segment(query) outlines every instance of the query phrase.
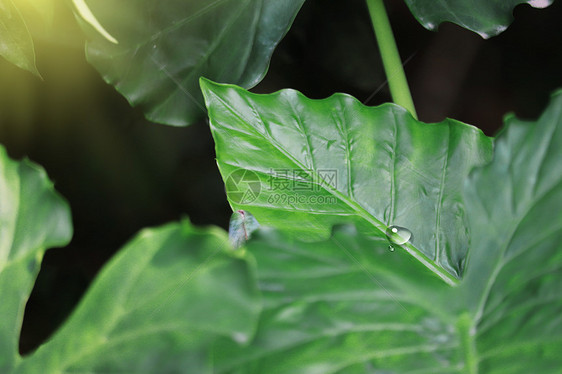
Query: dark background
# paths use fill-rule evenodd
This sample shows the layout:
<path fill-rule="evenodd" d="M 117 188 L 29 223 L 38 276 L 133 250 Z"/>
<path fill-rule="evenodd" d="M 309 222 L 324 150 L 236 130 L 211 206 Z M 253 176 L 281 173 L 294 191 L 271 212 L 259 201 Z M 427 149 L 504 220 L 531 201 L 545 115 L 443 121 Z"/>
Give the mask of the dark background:
<path fill-rule="evenodd" d="M 230 211 L 214 158 L 214 146 L 206 120 L 187 128 L 176 128 L 150 123 L 110 86 L 106 84 L 85 60 L 82 33 L 73 23 L 63 26 L 53 35 L 36 36 L 37 64 L 43 80 L 0 60 L 0 141 L 14 158 L 28 157 L 45 168 L 61 194 L 67 198 L 72 209 L 75 234 L 69 247 L 47 251 L 37 282 L 27 306 L 20 345 L 21 352 L 28 352 L 46 339 L 63 322 L 104 263 L 129 239 L 143 227 L 159 225 L 187 215 L 195 224 L 227 227 Z M 493 136 L 501 126 L 504 115 L 509 111 L 524 119 L 535 119 L 545 107 L 553 90 L 562 86 L 562 7 L 560 0 L 542 11 L 522 4 L 514 9 L 515 21 L 503 34 L 488 40 L 452 24 L 442 24 L 438 32 L 427 31 L 418 24 L 402 1 L 389 1 L 387 7 L 408 78 L 420 120 L 432 123 L 450 117 L 475 125 Z M 293 26 L 274 54 L 268 76 L 252 91 L 266 93 L 285 88 L 294 88 L 313 98 L 324 98 L 335 92 L 349 93 L 369 105 L 377 105 L 390 100 L 364 0 L 307 0 Z M 67 8 L 60 8 L 54 20 L 72 17 Z"/>

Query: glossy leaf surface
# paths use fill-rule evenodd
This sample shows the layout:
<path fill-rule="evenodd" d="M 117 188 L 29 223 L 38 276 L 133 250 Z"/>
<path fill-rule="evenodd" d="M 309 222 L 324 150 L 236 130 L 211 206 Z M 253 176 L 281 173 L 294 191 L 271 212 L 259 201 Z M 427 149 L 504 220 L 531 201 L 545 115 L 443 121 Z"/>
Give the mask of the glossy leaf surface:
<path fill-rule="evenodd" d="M 113 1 L 107 0 L 97 0 L 86 2 L 96 19 L 119 44 L 112 43 L 88 24 L 83 25 L 91 37 L 87 50 L 88 59 L 109 83 L 113 84 L 133 105 L 142 107 L 148 119 L 160 123 L 178 126 L 185 126 L 205 117 L 205 109 L 198 82 L 200 75 L 219 81 L 238 84 L 245 87 L 251 87 L 258 83 L 264 76 L 274 49 L 289 28 L 304 0 L 194 0 L 190 1 L 132 0 Z"/>
<path fill-rule="evenodd" d="M 123 248 L 101 272 L 71 317 L 52 339 L 23 361 L 16 369 L 16 373 L 102 372 L 159 373 L 205 373 L 211 370 L 209 347 L 220 339 L 230 339 L 241 345 L 249 341 L 254 331 L 256 318 L 260 310 L 260 302 L 252 271 L 241 253 L 232 251 L 226 233 L 219 229 L 196 229 L 188 221 L 170 225 L 156 229 L 145 230 Z"/>
<path fill-rule="evenodd" d="M 469 1 L 447 0 L 405 0 L 412 13 L 423 26 L 430 30 L 435 30 L 439 24 L 446 21 L 454 23 L 479 34 L 484 38 L 488 38 L 499 34 L 505 30 L 510 25 L 513 20 L 513 8 L 519 4 L 528 4 L 534 7 L 543 8 L 551 4 L 554 0 L 530 0 L 526 1 L 518 0 L 477 0 Z"/>
<path fill-rule="evenodd" d="M 220 171 L 226 183 L 229 200 L 234 210 L 242 209 L 250 211 L 262 225 L 283 229 L 308 240 L 327 237 L 333 224 L 351 221 L 357 223 L 364 233 L 384 238 L 389 225 L 398 225 L 411 231 L 414 235 L 407 247 L 413 255 L 421 254 L 456 276 L 461 275 L 469 239 L 461 189 L 468 173 L 473 167 L 489 161 L 491 154 L 491 140 L 474 127 L 452 120 L 436 124 L 426 124 L 416 121 L 403 108 L 390 104 L 374 107 L 366 107 L 350 96 L 338 94 L 324 100 L 312 100 L 293 90 L 285 90 L 269 95 L 256 95 L 234 86 L 220 85 L 204 80 L 202 84 L 207 103 Z"/>
<path fill-rule="evenodd" d="M 39 73 L 35 65 L 35 54 L 33 40 L 21 15 L 18 9 L 14 4 L 12 0 L 0 0 L 0 55 L 10 62 L 23 69 L 27 70 L 39 77 Z"/>
<path fill-rule="evenodd" d="M 4 147 L 0 146 L 0 373 L 7 373 L 19 359 L 18 350 L 18 342 L 25 306 L 34 284 L 45 250 L 51 247 L 64 245 L 69 242 L 72 234 L 72 226 L 68 205 L 55 191 L 44 170 L 27 160 L 16 162 L 8 157 Z"/>

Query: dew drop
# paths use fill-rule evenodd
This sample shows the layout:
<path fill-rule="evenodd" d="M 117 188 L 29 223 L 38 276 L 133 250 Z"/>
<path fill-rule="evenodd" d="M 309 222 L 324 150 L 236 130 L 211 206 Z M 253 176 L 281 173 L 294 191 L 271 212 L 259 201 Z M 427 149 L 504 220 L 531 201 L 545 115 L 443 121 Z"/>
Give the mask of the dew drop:
<path fill-rule="evenodd" d="M 392 252 L 396 251 L 395 250 L 395 248 L 391 245 L 389 245 L 388 249 Z"/>
<path fill-rule="evenodd" d="M 389 226 L 386 231 L 386 235 L 390 242 L 394 244 L 400 245 L 404 244 L 410 240 L 412 236 L 412 232 L 405 228 L 398 226 Z"/>

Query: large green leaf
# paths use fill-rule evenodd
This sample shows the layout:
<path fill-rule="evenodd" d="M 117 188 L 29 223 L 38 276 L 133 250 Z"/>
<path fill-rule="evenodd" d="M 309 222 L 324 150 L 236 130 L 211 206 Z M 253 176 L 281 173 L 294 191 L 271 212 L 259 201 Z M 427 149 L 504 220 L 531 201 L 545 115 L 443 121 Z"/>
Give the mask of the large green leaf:
<path fill-rule="evenodd" d="M 264 307 L 256 337 L 250 346 L 242 348 L 226 343 L 215 356 L 219 373 L 317 374 L 418 373 L 514 374 L 527 373 L 559 373 L 562 364 L 562 204 L 562 90 L 535 126 L 512 118 L 507 120 L 507 130 L 498 138 L 493 163 L 475 171 L 467 182 L 466 203 L 472 238 L 465 276 L 458 287 L 448 287 L 401 248 L 394 252 L 388 251 L 385 241 L 365 239 L 348 227 L 339 227 L 327 241 L 316 243 L 300 242 L 284 233 L 259 230 L 248 244 L 248 250 L 256 257 L 259 285 L 263 293 Z"/>
<path fill-rule="evenodd" d="M 36 165 L 26 160 L 19 162 L 10 160 L 4 148 L 0 145 L 0 373 L 7 373 L 19 359 L 18 350 L 18 343 L 25 305 L 33 287 L 45 250 L 50 247 L 64 245 L 69 241 L 72 234 L 72 227 L 68 205 L 54 190 L 44 171 Z"/>
<path fill-rule="evenodd" d="M 128 244 L 118 254 L 101 272 L 72 316 L 53 338 L 20 363 L 14 373 L 59 373 L 64 372 L 99 373 L 213 373 L 209 346 L 222 339 L 235 341 L 237 345 L 247 343 L 252 336 L 261 304 L 252 268 L 244 256 L 244 252 L 232 252 L 226 232 L 217 228 L 197 229 L 186 221 L 178 224 L 170 224 L 159 229 L 145 230 Z"/>
<path fill-rule="evenodd" d="M 387 242 L 369 240 L 357 235 L 353 227 L 343 226 L 336 229 L 333 236 L 326 241 L 312 243 L 300 242 L 278 232 L 263 229 L 254 234 L 256 239 L 249 241 L 248 250 L 256 257 L 259 283 L 264 299 L 264 308 L 256 337 L 250 346 L 242 349 L 226 343 L 215 353 L 218 373 L 288 373 L 310 374 L 315 373 L 373 373 L 377 372 L 407 373 L 450 373 L 463 362 L 457 353 L 461 344 L 456 326 L 456 315 L 448 312 L 446 300 L 441 296 L 449 291 L 449 287 L 405 251 L 389 252 Z"/>
<path fill-rule="evenodd" d="M 411 11 L 418 21 L 425 27 L 430 30 L 435 30 L 439 24 L 446 21 L 452 22 L 477 33 L 484 38 L 488 38 L 496 35 L 504 31 L 511 23 L 513 19 L 513 9 L 516 5 L 525 3 L 538 8 L 545 8 L 555 0 L 473 0 L 469 1 L 465 0 L 405 0 Z"/>
<path fill-rule="evenodd" d="M 391 104 L 374 107 L 366 107 L 350 96 L 338 94 L 324 100 L 312 100 L 291 89 L 268 95 L 256 95 L 234 86 L 216 84 L 203 79 L 202 85 L 208 108 L 220 171 L 226 183 L 228 197 L 233 209 L 250 211 L 262 225 L 280 228 L 306 239 L 326 238 L 333 224 L 354 221 L 367 234 L 384 237 L 388 226 L 395 225 L 408 228 L 413 234 L 413 241 L 404 247 L 430 267 L 434 263 L 458 277 L 462 272 L 469 239 L 461 191 L 465 178 L 473 167 L 489 161 L 491 154 L 491 140 L 476 128 L 453 120 L 446 120 L 437 124 L 425 124 L 417 121 L 402 108 Z"/>
<path fill-rule="evenodd" d="M 0 55 L 12 63 L 21 68 L 29 71 L 38 76 L 40 76 L 35 64 L 35 55 L 33 41 L 25 22 L 18 9 L 11 0 L 0 0 Z"/>
<path fill-rule="evenodd" d="M 151 0 L 91 0 L 87 4 L 101 26 L 117 40 L 118 44 L 113 43 L 94 29 L 89 24 L 83 23 L 85 29 L 91 32 L 91 40 L 87 48 L 88 59 L 109 83 L 113 84 L 132 104 L 141 106 L 149 119 L 156 122 L 179 126 L 187 125 L 206 116 L 198 81 L 201 75 L 215 80 L 250 87 L 258 83 L 264 76 L 274 49 L 289 28 L 304 0 L 175 0 L 171 1 Z"/>
<path fill-rule="evenodd" d="M 471 231 L 471 247 L 464 281 L 468 304 L 475 315 L 474 324 L 477 355 L 481 367 L 492 373 L 559 373 L 562 366 L 561 353 L 562 347 L 562 91 L 559 91 L 536 124 L 530 124 L 512 117 L 507 119 L 507 128 L 495 142 L 494 162 L 472 174 L 466 190 L 466 202 Z"/>

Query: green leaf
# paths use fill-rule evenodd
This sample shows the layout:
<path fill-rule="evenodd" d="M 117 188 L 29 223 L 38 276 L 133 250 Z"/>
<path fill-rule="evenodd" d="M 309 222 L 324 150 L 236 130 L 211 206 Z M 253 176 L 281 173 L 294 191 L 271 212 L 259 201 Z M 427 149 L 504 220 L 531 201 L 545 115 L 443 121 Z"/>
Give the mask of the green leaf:
<path fill-rule="evenodd" d="M 229 200 L 234 210 L 249 210 L 262 225 L 276 227 L 308 240 L 327 237 L 333 224 L 352 221 L 359 225 L 362 232 L 384 238 L 388 226 L 396 225 L 410 229 L 414 238 L 403 247 L 429 266 L 442 267 L 458 278 L 462 272 L 469 239 L 461 191 L 464 180 L 473 167 L 489 161 L 491 154 L 491 140 L 476 128 L 453 120 L 446 120 L 437 124 L 425 124 L 417 121 L 401 107 L 391 104 L 374 107 L 366 107 L 350 96 L 338 94 L 323 100 L 312 100 L 293 90 L 285 90 L 269 95 L 256 95 L 234 86 L 221 85 L 202 79 L 202 85 L 208 108 L 220 172 L 225 180 Z"/>
<path fill-rule="evenodd" d="M 251 264 L 244 258 L 244 252 L 232 250 L 225 232 L 218 228 L 198 229 L 186 221 L 178 224 L 170 224 L 157 229 L 145 230 L 122 249 L 101 272 L 74 313 L 53 338 L 24 360 L 15 372 L 20 373 L 102 372 L 109 373 L 212 373 L 209 347 L 224 338 L 242 345 L 251 338 L 255 328 L 255 321 L 260 311 L 260 300 Z"/>
<path fill-rule="evenodd" d="M 553 0 L 530 0 L 526 1 L 518 0 L 474 0 L 470 1 L 448 0 L 405 0 L 410 10 L 418 21 L 426 28 L 430 30 L 436 30 L 439 24 L 446 21 L 454 23 L 477 33 L 486 39 L 499 34 L 505 30 L 510 25 L 513 20 L 513 8 L 519 4 L 528 4 L 537 8 L 544 8 L 552 4 Z"/>
<path fill-rule="evenodd" d="M 327 241 L 313 243 L 299 242 L 289 236 L 270 230 L 258 230 L 248 244 L 248 250 L 256 257 L 259 285 L 263 293 L 264 307 L 256 337 L 250 346 L 242 348 L 226 343 L 215 353 L 218 373 L 239 373 L 298 374 L 365 373 L 383 372 L 402 373 L 452 373 L 461 363 L 458 353 L 459 341 L 454 314 L 447 313 L 447 301 L 440 296 L 449 291 L 449 287 L 405 251 L 389 252 L 387 243 L 382 240 L 373 241 L 360 236 L 350 226 L 340 226 Z"/>
<path fill-rule="evenodd" d="M 527 372 L 558 373 L 562 364 L 559 353 L 562 349 L 562 171 L 559 163 L 562 159 L 562 90 L 553 95 L 550 105 L 535 125 L 510 117 L 506 121 L 508 127 L 495 142 L 494 162 L 471 175 L 466 191 L 466 202 L 471 231 L 471 248 L 465 278 L 468 304 L 475 315 L 474 326 L 477 330 L 477 346 L 481 367 L 490 373 L 522 373 Z"/>
<path fill-rule="evenodd" d="M 39 77 L 41 77 L 35 65 L 35 55 L 33 41 L 23 18 L 17 8 L 11 0 L 0 0 L 0 55 L 10 62 L 23 69 L 27 70 Z"/>
<path fill-rule="evenodd" d="M 189 1 L 133 0 L 100 0 L 87 3 L 98 22 L 120 43 L 116 45 L 84 23 L 84 29 L 92 35 L 87 47 L 88 59 L 107 81 L 112 84 L 135 106 L 142 106 L 147 118 L 155 122 L 178 126 L 187 125 L 205 117 L 205 110 L 198 82 L 199 76 L 205 76 L 218 81 L 234 83 L 247 87 L 255 86 L 264 76 L 274 49 L 289 28 L 304 0 L 279 1 L 275 0 L 193 0 Z"/>
<path fill-rule="evenodd" d="M 9 159 L 4 147 L 0 146 L 0 322 L 0 373 L 7 373 L 19 359 L 18 350 L 18 342 L 25 305 L 33 287 L 45 250 L 50 247 L 66 245 L 72 236 L 72 226 L 68 205 L 55 191 L 44 170 L 27 160 L 17 162 Z"/>
<path fill-rule="evenodd" d="M 497 139 L 493 162 L 475 170 L 466 182 L 465 197 L 471 233 L 471 248 L 464 278 L 458 287 L 448 287 L 399 247 L 395 252 L 387 251 L 385 241 L 364 238 L 350 227 L 338 227 L 327 241 L 316 243 L 300 242 L 287 234 L 263 229 L 257 231 L 246 247 L 256 258 L 259 284 L 263 294 L 264 307 L 255 340 L 248 347 L 238 347 L 226 342 L 215 356 L 219 373 L 297 373 L 302 374 L 432 373 L 501 374 L 537 373 L 558 374 L 562 365 L 562 214 L 562 94 L 560 90 L 535 125 L 511 117 L 506 120 L 507 128 Z"/>

